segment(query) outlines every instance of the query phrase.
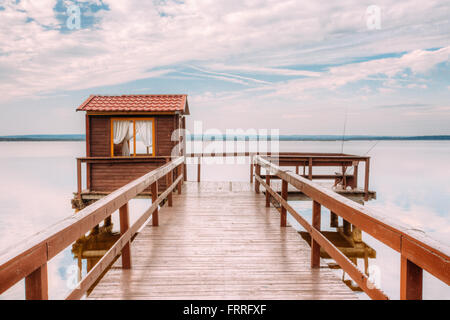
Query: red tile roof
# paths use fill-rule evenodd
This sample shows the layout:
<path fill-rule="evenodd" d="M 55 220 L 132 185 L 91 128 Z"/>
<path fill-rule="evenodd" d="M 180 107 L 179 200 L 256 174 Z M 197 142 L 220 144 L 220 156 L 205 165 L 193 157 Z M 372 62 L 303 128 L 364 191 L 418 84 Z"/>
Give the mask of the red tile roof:
<path fill-rule="evenodd" d="M 174 94 L 158 95 L 131 95 L 109 96 L 92 95 L 82 104 L 77 109 L 77 111 L 106 112 L 172 112 L 179 111 L 189 115 L 187 99 L 187 95 L 181 94 Z"/>

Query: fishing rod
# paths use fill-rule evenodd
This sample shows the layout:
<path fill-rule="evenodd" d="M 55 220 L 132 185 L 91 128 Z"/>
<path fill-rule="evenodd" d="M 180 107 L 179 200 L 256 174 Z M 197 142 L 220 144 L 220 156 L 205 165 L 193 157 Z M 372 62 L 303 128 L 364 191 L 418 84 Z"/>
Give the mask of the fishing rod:
<path fill-rule="evenodd" d="M 346 131 L 347 115 L 348 107 L 346 107 L 345 112 L 344 124 L 342 138 L 341 149 L 341 153 L 343 153 L 344 147 L 345 135 Z"/>
<path fill-rule="evenodd" d="M 348 108 L 346 108 L 345 111 L 344 125 L 343 130 L 341 148 L 341 153 L 343 154 L 345 138 L 346 130 L 347 118 Z M 380 141 L 381 140 L 377 140 L 368 150 L 364 155 L 365 157 Z M 343 175 L 344 177 L 348 169 L 348 167 L 344 167 L 346 168 L 343 171 Z"/>

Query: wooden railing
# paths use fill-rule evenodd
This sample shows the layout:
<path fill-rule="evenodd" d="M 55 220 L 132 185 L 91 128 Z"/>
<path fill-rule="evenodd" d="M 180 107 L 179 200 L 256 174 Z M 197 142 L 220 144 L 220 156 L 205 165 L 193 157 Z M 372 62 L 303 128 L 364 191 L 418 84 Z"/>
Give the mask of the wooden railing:
<path fill-rule="evenodd" d="M 319 268 L 320 260 L 320 248 L 322 247 L 340 266 L 364 291 L 371 299 L 389 299 L 386 295 L 371 282 L 366 275 L 357 268 L 349 259 L 320 232 L 321 208 L 323 206 L 352 224 L 401 254 L 400 287 L 400 299 L 422 299 L 422 286 L 423 270 L 427 271 L 450 286 L 450 263 L 449 258 L 450 248 L 419 232 L 399 224 L 369 208 L 363 206 L 294 173 L 284 170 L 260 156 L 254 158 L 256 169 L 255 180 L 266 189 L 266 206 L 270 205 L 270 196 L 281 204 L 280 226 L 286 226 L 286 213 L 289 212 L 296 221 L 300 223 L 311 236 L 311 268 Z M 294 209 L 287 203 L 287 195 L 288 183 L 312 199 L 312 225 L 307 221 Z M 271 175 L 282 179 L 282 188 L 281 195 L 274 191 L 270 186 Z M 265 181 L 261 178 L 260 169 L 266 169 Z M 259 188 L 255 184 L 255 191 L 259 193 Z"/>
<path fill-rule="evenodd" d="M 82 210 L 55 224 L 51 227 L 33 236 L 20 245 L 0 254 L 0 294 L 25 277 L 25 299 L 48 299 L 47 263 L 60 252 L 70 245 L 112 214 L 119 209 L 120 219 L 120 230 L 121 236 L 102 258 L 78 284 L 77 288 L 68 295 L 67 299 L 80 299 L 84 294 L 107 268 L 118 255 L 122 254 L 122 268 L 131 268 L 130 240 L 139 229 L 151 216 L 153 226 L 158 226 L 158 207 L 163 200 L 167 198 L 168 205 L 172 207 L 172 193 L 176 187 L 181 194 L 181 186 L 183 175 L 180 166 L 184 165 L 184 157 L 179 157 L 120 188 Z M 129 225 L 128 202 L 149 186 L 151 187 L 152 199 L 152 205 L 138 219 L 130 228 Z M 163 193 L 158 196 L 158 180 L 162 178 L 166 178 L 169 186 Z M 174 179 L 174 169 L 176 173 L 176 179 Z"/>
<path fill-rule="evenodd" d="M 150 163 L 161 162 L 161 161 L 166 162 L 170 161 L 173 158 L 170 156 L 138 156 L 134 157 L 130 156 L 123 156 L 119 157 L 81 157 L 77 158 L 77 194 L 79 198 L 81 198 L 83 181 L 82 176 L 82 164 L 85 163 L 86 165 L 86 181 L 87 189 L 90 189 L 90 173 L 89 166 L 93 164 L 108 164 L 131 163 L 146 162 Z M 184 177 L 184 181 L 186 181 L 186 163 L 183 166 Z"/>
<path fill-rule="evenodd" d="M 197 182 L 201 182 L 201 159 L 205 157 L 250 157 L 250 183 L 253 183 L 254 169 L 254 164 L 252 160 L 255 156 L 264 156 L 268 159 L 276 160 L 280 166 L 292 166 L 296 168 L 296 173 L 299 174 L 299 167 L 303 167 L 303 172 L 302 176 L 306 177 L 310 180 L 320 180 L 325 179 L 327 180 L 341 177 L 336 175 L 321 175 L 313 174 L 313 167 L 321 167 L 325 166 L 330 167 L 342 167 L 342 175 L 340 176 L 345 180 L 349 176 L 346 172 L 348 167 L 353 167 L 353 174 L 351 175 L 353 182 L 353 187 L 357 187 L 359 162 L 364 162 L 364 185 L 365 201 L 369 200 L 369 186 L 370 164 L 370 156 L 359 156 L 340 153 L 313 153 L 291 152 L 268 152 L 264 153 L 256 152 L 230 152 L 228 153 L 191 153 L 185 154 L 187 158 L 197 158 Z"/>

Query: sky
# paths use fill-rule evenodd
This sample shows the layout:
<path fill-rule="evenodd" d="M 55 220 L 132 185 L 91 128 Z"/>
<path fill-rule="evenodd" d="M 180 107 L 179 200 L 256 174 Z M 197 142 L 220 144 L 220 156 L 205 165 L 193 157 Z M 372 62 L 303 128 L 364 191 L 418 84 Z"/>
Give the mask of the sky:
<path fill-rule="evenodd" d="M 294 1 L 272 0 L 157 0 L 152 1 L 134 0 L 0 0 L 0 135 L 29 134 L 84 134 L 84 113 L 74 111 L 91 93 L 108 95 L 174 93 L 187 94 L 191 113 L 187 122 L 188 128 L 193 127 L 193 120 L 202 121 L 203 129 L 279 129 L 280 134 L 342 134 L 344 129 L 346 134 L 376 135 L 423 135 L 450 134 L 450 2 L 429 0 L 396 1 L 392 0 Z"/>

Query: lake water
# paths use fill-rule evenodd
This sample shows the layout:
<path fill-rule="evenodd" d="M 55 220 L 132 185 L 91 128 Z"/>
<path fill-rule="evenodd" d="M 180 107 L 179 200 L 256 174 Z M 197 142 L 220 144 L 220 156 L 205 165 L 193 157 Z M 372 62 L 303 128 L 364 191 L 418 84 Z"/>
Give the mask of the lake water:
<path fill-rule="evenodd" d="M 377 143 L 373 141 L 353 141 L 344 143 L 344 153 L 363 155 L 370 150 L 371 162 L 370 189 L 377 192 L 377 199 L 364 204 L 425 232 L 447 245 L 450 241 L 450 141 L 381 141 Z M 76 187 L 76 157 L 85 155 L 85 142 L 0 142 L 0 251 L 15 244 L 67 216 L 73 213 L 70 202 Z M 377 258 L 369 260 L 371 265 L 379 268 L 381 288 L 393 299 L 399 299 L 400 255 L 364 233 L 362 239 L 377 251 Z M 67 294 L 72 269 L 76 264 L 69 247 L 50 261 L 48 273 L 49 283 L 49 295 L 51 299 L 61 299 Z M 247 164 L 224 165 L 202 165 L 202 181 L 249 181 L 249 168 Z M 341 152 L 341 142 L 296 142 L 280 142 L 280 151 L 311 152 Z M 424 299 L 450 299 L 450 290 L 448 286 L 424 272 Z M 2 295 L 0 299 L 22 299 L 24 295 L 24 283 L 21 281 Z M 149 203 L 145 200 L 133 200 L 130 205 L 131 223 Z M 294 206 L 309 220 L 311 216 L 310 202 L 293 202 Z M 196 180 L 196 165 L 188 165 L 188 180 Z M 322 223 L 323 228 L 329 225 L 329 216 L 325 210 Z M 116 213 L 113 217 L 113 224 L 118 227 L 118 218 Z M 342 270 L 336 270 L 337 275 L 342 276 Z M 365 298 L 365 294 L 360 294 L 360 298 Z M 360 179 L 364 175 L 360 172 Z"/>

